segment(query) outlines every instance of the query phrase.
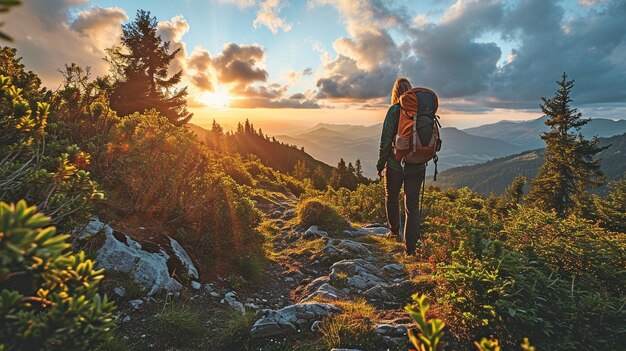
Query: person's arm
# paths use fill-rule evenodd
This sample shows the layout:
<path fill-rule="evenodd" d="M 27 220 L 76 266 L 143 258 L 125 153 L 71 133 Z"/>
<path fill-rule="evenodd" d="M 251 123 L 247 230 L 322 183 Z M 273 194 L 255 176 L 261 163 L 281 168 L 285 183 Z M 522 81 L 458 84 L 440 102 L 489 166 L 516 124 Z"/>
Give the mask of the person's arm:
<path fill-rule="evenodd" d="M 394 139 L 397 132 L 397 124 L 395 121 L 394 115 L 398 112 L 398 106 L 393 104 L 389 109 L 383 123 L 383 127 L 382 131 L 379 151 L 379 155 L 376 167 L 379 174 L 385 167 L 389 156 L 390 156 L 392 149 L 392 143 Z"/>

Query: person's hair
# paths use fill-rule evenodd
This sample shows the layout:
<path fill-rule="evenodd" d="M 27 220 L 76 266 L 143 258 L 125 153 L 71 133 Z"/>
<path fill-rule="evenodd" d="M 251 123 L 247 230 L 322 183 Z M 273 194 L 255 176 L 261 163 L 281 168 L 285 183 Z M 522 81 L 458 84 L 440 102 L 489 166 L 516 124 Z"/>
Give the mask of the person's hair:
<path fill-rule="evenodd" d="M 397 79 L 394 83 L 391 95 L 391 104 L 393 105 L 398 103 L 401 95 L 412 88 L 410 83 L 407 78 L 402 78 L 402 77 Z"/>

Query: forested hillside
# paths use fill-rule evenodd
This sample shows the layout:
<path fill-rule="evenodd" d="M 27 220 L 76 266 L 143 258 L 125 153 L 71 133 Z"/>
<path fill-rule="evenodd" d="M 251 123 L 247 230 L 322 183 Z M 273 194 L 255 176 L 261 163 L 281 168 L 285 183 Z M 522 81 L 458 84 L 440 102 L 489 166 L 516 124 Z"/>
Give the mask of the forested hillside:
<path fill-rule="evenodd" d="M 262 130 L 256 130 L 253 124 L 246 120 L 244 124 L 239 123 L 239 128 L 232 132 L 224 132 L 219 125 L 215 124 L 211 130 L 208 130 L 192 124 L 186 124 L 187 128 L 195 133 L 200 139 L 203 142 L 213 149 L 223 152 L 233 152 L 244 156 L 255 155 L 265 164 L 284 173 L 289 173 L 293 172 L 298 162 L 302 162 L 310 169 L 314 170 L 319 167 L 323 172 L 320 172 L 326 182 L 331 175 L 332 167 L 322 162 L 315 159 L 300 148 L 280 142 L 273 138 L 263 135 Z"/>
<path fill-rule="evenodd" d="M 443 187 L 462 187 L 466 186 L 477 192 L 484 194 L 494 193 L 499 194 L 503 193 L 516 176 L 534 177 L 544 160 L 545 149 L 539 149 L 497 159 L 476 165 L 453 168 L 441 172 L 438 176 L 436 185 Z M 609 146 L 606 150 L 599 152 L 598 157 L 601 161 L 601 169 L 609 180 L 623 179 L 626 172 L 626 133 L 608 138 L 600 138 L 598 143 L 602 146 Z M 607 191 L 604 189 L 599 191 Z"/>

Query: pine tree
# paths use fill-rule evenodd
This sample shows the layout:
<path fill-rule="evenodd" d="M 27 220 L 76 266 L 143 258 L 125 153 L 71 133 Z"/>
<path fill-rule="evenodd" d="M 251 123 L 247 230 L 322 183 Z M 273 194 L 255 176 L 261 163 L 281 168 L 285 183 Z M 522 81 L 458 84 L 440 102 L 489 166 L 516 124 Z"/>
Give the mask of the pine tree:
<path fill-rule="evenodd" d="M 318 165 L 313 173 L 311 178 L 313 187 L 318 190 L 322 190 L 326 189 L 327 185 L 326 180 L 326 175 L 322 167 Z"/>
<path fill-rule="evenodd" d="M 359 179 L 363 177 L 362 165 L 360 159 L 357 159 L 355 165 L 355 173 L 357 177 Z"/>
<path fill-rule="evenodd" d="M 586 141 L 580 131 L 581 127 L 588 123 L 591 119 L 583 119 L 581 113 L 575 108 L 570 107 L 571 100 L 570 95 L 574 85 L 574 80 L 568 80 L 565 72 L 558 83 L 559 88 L 552 99 L 542 98 L 542 110 L 547 117 L 545 124 L 550 127 L 550 131 L 543 133 L 542 138 L 546 143 L 545 161 L 532 183 L 532 187 L 527 197 L 526 201 L 544 210 L 555 210 L 559 216 L 564 216 L 574 211 L 584 212 L 586 208 L 591 202 L 588 192 L 589 187 L 601 186 L 604 182 L 604 178 L 600 168 L 599 160 L 593 159 L 595 155 L 606 148 L 599 147 L 597 137 Z"/>
<path fill-rule="evenodd" d="M 310 173 L 310 170 L 306 164 L 307 163 L 303 160 L 298 160 L 294 166 L 293 176 L 297 179 L 299 180 L 303 180 L 309 177 Z"/>
<path fill-rule="evenodd" d="M 139 10 L 134 21 L 123 25 L 122 47 L 115 47 L 108 50 L 109 55 L 107 59 L 111 64 L 116 80 L 110 98 L 111 107 L 121 116 L 154 108 L 161 114 L 167 117 L 170 122 L 179 126 L 188 122 L 193 115 L 187 111 L 186 103 L 187 88 L 175 89 L 176 85 L 180 83 L 182 75 L 182 70 L 168 78 L 168 68 L 176 55 L 180 52 L 180 48 L 170 52 L 170 43 L 162 41 L 161 37 L 157 34 L 157 22 L 156 17 L 152 17 L 149 11 Z"/>

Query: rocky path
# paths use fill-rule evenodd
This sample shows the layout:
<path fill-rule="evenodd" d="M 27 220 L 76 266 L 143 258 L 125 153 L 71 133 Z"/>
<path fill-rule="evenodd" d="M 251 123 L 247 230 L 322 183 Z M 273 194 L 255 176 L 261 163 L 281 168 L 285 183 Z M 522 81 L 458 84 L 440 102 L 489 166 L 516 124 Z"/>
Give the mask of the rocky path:
<path fill-rule="evenodd" d="M 158 243 L 134 240 L 97 219 L 93 220 L 78 237 L 89 237 L 102 243 L 96 254 L 101 267 L 113 271 L 119 271 L 145 286 L 143 290 L 134 289 L 124 280 L 109 280 L 106 292 L 117 300 L 121 334 L 137 349 L 177 350 L 182 348 L 170 344 L 158 331 L 149 327 L 156 316 L 162 314 L 171 299 L 153 292 L 166 290 L 170 294 L 179 296 L 202 315 L 205 331 L 201 339 L 182 349 L 241 350 L 293 350 L 299 342 L 321 339 L 322 321 L 337 316 L 356 318 L 389 347 L 361 348 L 362 351 L 375 350 L 407 350 L 406 327 L 412 323 L 403 309 L 412 294 L 421 288 L 415 285 L 428 275 L 428 264 L 405 259 L 401 243 L 385 237 L 387 229 L 378 224 L 354 226 L 335 237 L 315 226 L 303 228 L 295 221 L 297 198 L 290 198 L 279 204 L 260 206 L 275 232 L 268 244 L 268 259 L 259 278 L 251 285 L 238 287 L 232 277 L 222 277 L 211 283 L 204 283 L 184 249 L 174 240 L 166 236 Z M 188 278 L 185 282 L 174 278 L 172 266 L 176 272 L 185 272 Z M 371 309 L 366 316 L 359 316 L 358 309 Z M 317 350 L 326 348 L 312 347 Z"/>
<path fill-rule="evenodd" d="M 401 347 L 407 346 L 406 327 L 412 323 L 402 308 L 411 294 L 415 292 L 415 287 L 406 271 L 401 245 L 385 237 L 387 229 L 376 223 L 347 230 L 339 237 L 333 237 L 316 226 L 303 228 L 293 223 L 295 201 L 268 208 L 266 211 L 280 230 L 274 241 L 275 254 L 265 273 L 261 287 L 247 298 L 256 302 L 261 302 L 258 317 L 250 332 L 252 338 L 262 351 L 264 342 L 283 338 L 306 331 L 315 332 L 324 317 L 341 312 L 343 306 L 353 301 L 365 301 L 377 309 L 377 319 L 370 321 L 372 328 L 384 338 Z"/>

